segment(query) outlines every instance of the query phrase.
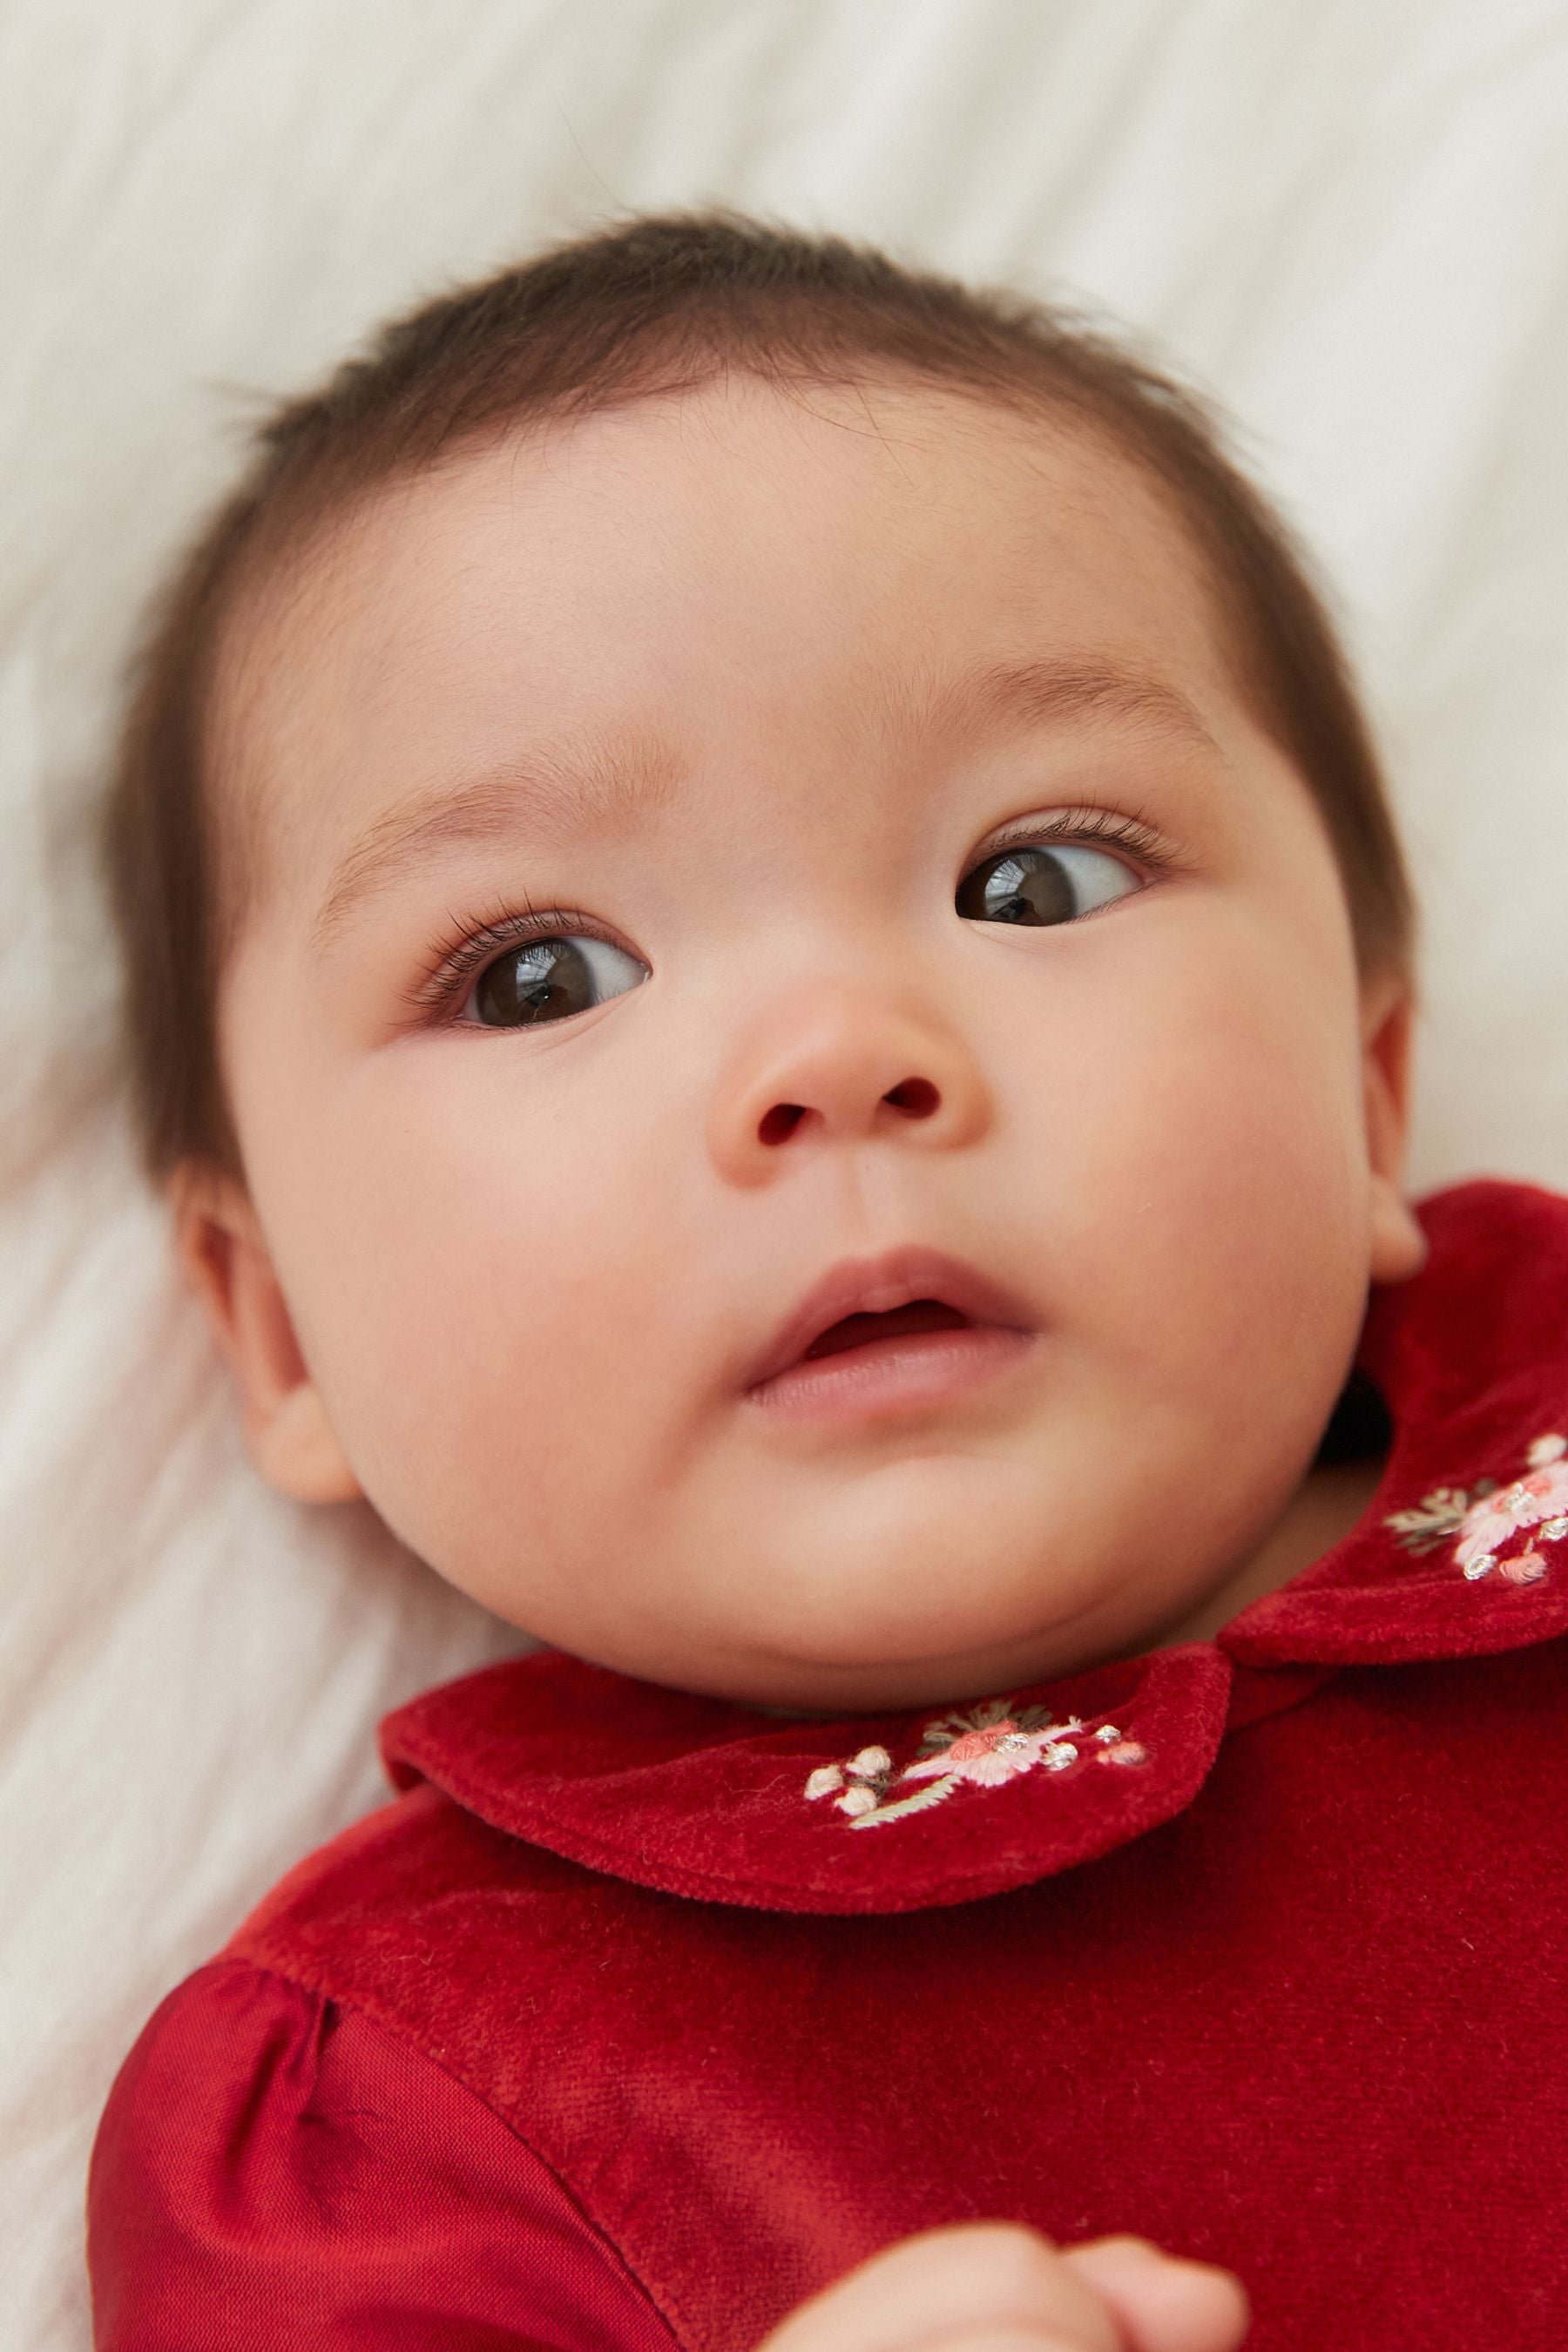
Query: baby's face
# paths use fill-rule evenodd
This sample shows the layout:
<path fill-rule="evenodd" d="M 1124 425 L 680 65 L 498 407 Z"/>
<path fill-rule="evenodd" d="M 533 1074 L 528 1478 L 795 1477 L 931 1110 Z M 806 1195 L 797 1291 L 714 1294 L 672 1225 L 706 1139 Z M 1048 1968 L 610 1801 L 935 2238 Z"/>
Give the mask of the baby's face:
<path fill-rule="evenodd" d="M 1309 793 L 1244 704 L 1185 543 L 1135 471 L 1064 430 L 930 391 L 776 394 L 745 379 L 495 446 L 380 494 L 263 596 L 232 656 L 219 727 L 225 801 L 259 806 L 270 871 L 223 994 L 223 1053 L 259 1231 L 299 1346 L 239 1336 L 237 1359 L 271 1349 L 270 1402 L 251 1381 L 251 1434 L 265 1468 L 297 1493 L 363 1490 L 405 1541 L 468 1593 L 553 1644 L 651 1679 L 790 1706 L 905 1705 L 1019 1684 L 1144 1644 L 1224 1583 L 1297 1494 L 1352 1352 L 1370 1280 L 1410 1271 L 1407 1228 L 1377 1132 L 1389 1028 L 1359 984 L 1341 879 Z"/>

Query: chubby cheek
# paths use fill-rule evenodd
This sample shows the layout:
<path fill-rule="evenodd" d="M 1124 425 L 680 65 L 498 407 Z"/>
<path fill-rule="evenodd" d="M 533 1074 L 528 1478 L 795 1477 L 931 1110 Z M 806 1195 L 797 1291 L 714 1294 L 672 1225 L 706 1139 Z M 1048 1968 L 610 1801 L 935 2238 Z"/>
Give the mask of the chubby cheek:
<path fill-rule="evenodd" d="M 688 1370 L 677 1361 L 690 1328 L 671 1309 L 691 1292 L 690 1244 L 660 1211 L 672 1187 L 629 1130 L 625 1091 L 536 1084 L 500 1040 L 381 1057 L 380 1066 L 332 1099 L 310 1153 L 309 1198 L 279 1186 L 279 1223 L 308 1357 L 341 1439 L 373 1505 L 413 1549 L 497 1612 L 526 1625 L 542 1581 L 626 1545 L 642 1510 L 655 1509 L 681 1443 L 674 1403 Z"/>
<path fill-rule="evenodd" d="M 1082 1125 L 1063 1137 L 1054 1167 L 1050 1115 L 1032 1112 L 1034 1155 L 1054 1172 L 1050 1188 L 1065 1321 L 1090 1335 L 1099 1364 L 1150 1415 L 1166 1420 L 1173 1444 L 1212 1466 L 1221 1440 L 1245 1486 L 1249 1449 L 1261 1485 L 1298 1457 L 1326 1413 L 1365 1305 L 1368 1237 L 1355 980 L 1347 941 L 1298 939 L 1247 908 L 1217 916 L 1190 936 L 1150 923 L 1140 939 L 1149 963 L 1131 958 L 1097 990 L 1094 1021 L 1065 1028 L 1062 1117 L 1076 1099 Z"/>

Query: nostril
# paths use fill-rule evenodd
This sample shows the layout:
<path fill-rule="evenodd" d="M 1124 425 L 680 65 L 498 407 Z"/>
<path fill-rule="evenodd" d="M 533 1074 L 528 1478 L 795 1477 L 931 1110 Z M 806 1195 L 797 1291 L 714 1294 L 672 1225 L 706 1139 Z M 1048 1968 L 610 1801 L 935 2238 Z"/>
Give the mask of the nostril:
<path fill-rule="evenodd" d="M 901 1082 L 884 1096 L 883 1100 L 911 1118 L 928 1118 L 939 1107 L 940 1097 L 937 1088 L 931 1081 L 919 1077 L 911 1077 Z"/>
<path fill-rule="evenodd" d="M 760 1140 L 765 1145 L 778 1145 L 788 1139 L 805 1114 L 804 1107 L 796 1104 L 779 1103 L 773 1106 L 761 1119 L 758 1130 Z"/>

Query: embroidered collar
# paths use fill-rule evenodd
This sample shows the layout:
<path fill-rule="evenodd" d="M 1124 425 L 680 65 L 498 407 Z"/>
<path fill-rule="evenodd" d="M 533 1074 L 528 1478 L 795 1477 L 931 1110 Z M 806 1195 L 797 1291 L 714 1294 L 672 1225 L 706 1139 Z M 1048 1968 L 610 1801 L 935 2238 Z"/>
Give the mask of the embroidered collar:
<path fill-rule="evenodd" d="M 667 1893 L 791 1912 L 889 1912 L 950 1904 L 1016 1887 L 1103 1854 L 1184 1811 L 1205 1780 L 1226 1732 L 1310 1696 L 1342 1666 L 1458 1658 L 1508 1651 L 1568 1632 L 1568 1201 L 1524 1184 L 1484 1181 L 1450 1189 L 1420 1205 L 1431 1255 L 1420 1276 L 1373 1293 L 1355 1361 L 1389 1406 L 1394 1434 L 1378 1492 L 1351 1534 L 1284 1587 L 1247 1607 L 1211 1641 L 1187 1643 L 960 1707 L 803 1722 L 648 1684 L 549 1651 L 500 1664 L 430 1693 L 386 1718 L 382 1748 L 395 1786 L 429 1781 L 490 1826 L 605 1874 Z"/>

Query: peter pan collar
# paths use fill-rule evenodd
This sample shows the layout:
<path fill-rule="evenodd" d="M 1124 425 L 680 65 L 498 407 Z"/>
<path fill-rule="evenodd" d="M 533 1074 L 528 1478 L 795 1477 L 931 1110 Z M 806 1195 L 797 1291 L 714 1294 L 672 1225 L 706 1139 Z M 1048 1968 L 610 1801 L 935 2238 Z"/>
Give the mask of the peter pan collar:
<path fill-rule="evenodd" d="M 652 1685 L 550 1651 L 500 1664 L 429 1693 L 386 1718 L 381 1746 L 395 1787 L 428 1781 L 491 1827 L 606 1874 L 673 1895 L 784 1911 L 845 1914 L 928 1908 L 1005 1891 L 1105 1854 L 1184 1811 L 1205 1782 L 1226 1731 L 1308 1697 L 1341 1667 L 1458 1658 L 1510 1651 L 1568 1632 L 1568 1201 L 1526 1184 L 1480 1180 L 1433 1196 L 1417 1209 L 1431 1251 L 1418 1276 L 1373 1293 L 1355 1362 L 1387 1402 L 1394 1432 L 1382 1484 L 1356 1528 L 1288 1585 L 1243 1609 L 1212 1641 L 1191 1643 L 959 1706 L 802 1722 Z"/>

